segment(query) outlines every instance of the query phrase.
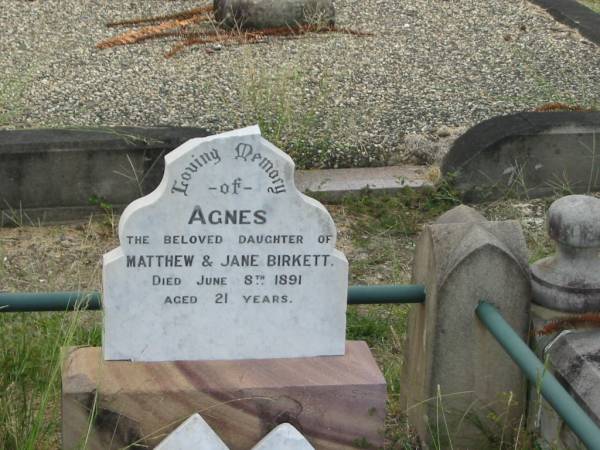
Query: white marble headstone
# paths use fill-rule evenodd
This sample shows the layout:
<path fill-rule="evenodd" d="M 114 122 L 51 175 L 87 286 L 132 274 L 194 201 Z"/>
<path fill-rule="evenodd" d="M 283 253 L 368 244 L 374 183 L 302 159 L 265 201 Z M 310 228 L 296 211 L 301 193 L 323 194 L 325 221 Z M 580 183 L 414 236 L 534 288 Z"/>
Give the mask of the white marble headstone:
<path fill-rule="evenodd" d="M 335 249 L 336 231 L 332 218 L 320 203 L 300 193 L 294 185 L 294 163 L 288 156 L 260 136 L 257 126 L 219 135 L 189 141 L 165 156 L 166 167 L 162 182 L 154 192 L 135 201 L 126 208 L 119 222 L 120 247 L 103 256 L 104 313 L 103 351 L 106 360 L 160 361 L 248 359 L 340 355 L 344 353 L 348 262 L 344 255 Z"/>
<path fill-rule="evenodd" d="M 287 423 L 279 425 L 257 444 L 251 450 L 315 450 L 314 448 L 295 427 Z"/>
<path fill-rule="evenodd" d="M 156 445 L 155 450 L 230 450 L 220 438 L 204 420 L 199 414 L 193 414 L 157 446 Z"/>

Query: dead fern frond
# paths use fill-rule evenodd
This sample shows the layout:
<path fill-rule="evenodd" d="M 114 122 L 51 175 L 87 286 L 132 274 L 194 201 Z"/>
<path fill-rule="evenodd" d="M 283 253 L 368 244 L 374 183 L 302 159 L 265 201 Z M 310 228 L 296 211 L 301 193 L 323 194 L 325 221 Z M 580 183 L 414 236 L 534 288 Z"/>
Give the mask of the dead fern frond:
<path fill-rule="evenodd" d="M 249 31 L 244 32 L 232 31 L 218 32 L 212 31 L 204 33 L 181 33 L 181 36 L 188 38 L 174 47 L 164 55 L 169 59 L 190 46 L 212 44 L 218 43 L 224 45 L 229 45 L 236 44 L 240 45 L 253 44 L 263 42 L 270 37 L 274 37 L 294 39 L 309 33 L 335 33 L 350 34 L 356 36 L 372 36 L 372 33 L 363 32 L 345 28 L 340 28 L 333 26 L 321 26 L 308 24 L 295 27 L 281 27 Z"/>
<path fill-rule="evenodd" d="M 184 29 L 189 26 L 207 20 L 206 16 L 193 16 L 193 17 L 186 19 L 169 20 L 158 25 L 147 26 L 137 30 L 132 30 L 112 38 L 106 40 L 99 43 L 96 47 L 100 49 L 105 49 L 121 45 L 127 45 L 136 43 L 153 38 L 163 37 L 165 31 L 176 29 Z"/>
<path fill-rule="evenodd" d="M 206 5 L 201 7 L 200 7 L 174 14 L 169 15 L 157 16 L 146 18 L 139 18 L 121 21 L 111 22 L 106 25 L 108 28 L 123 26 L 128 26 L 160 22 L 174 20 L 183 20 L 191 18 L 197 15 L 207 15 L 213 11 L 213 5 Z"/>
<path fill-rule="evenodd" d="M 337 27 L 333 25 L 326 26 L 315 24 L 302 25 L 293 27 L 281 27 L 266 29 L 241 31 L 237 30 L 217 30 L 216 28 L 202 27 L 198 30 L 189 31 L 190 26 L 206 22 L 214 21 L 213 5 L 207 5 L 175 14 L 128 20 L 109 23 L 108 27 L 125 26 L 132 26 L 153 23 L 157 23 L 126 32 L 98 43 L 96 47 L 100 49 L 105 49 L 117 46 L 133 44 L 152 39 L 167 37 L 176 37 L 183 39 L 164 55 L 169 58 L 190 46 L 207 44 L 240 45 L 264 42 L 269 37 L 276 37 L 294 39 L 309 33 L 338 33 L 356 36 L 372 36 L 372 33 Z"/>
<path fill-rule="evenodd" d="M 539 336 L 547 335 L 557 333 L 569 329 L 579 328 L 583 326 L 595 328 L 600 327 L 600 313 L 587 313 L 579 315 L 553 320 L 544 326 L 537 334 Z"/>
<path fill-rule="evenodd" d="M 540 106 L 535 109 L 534 108 L 534 112 L 543 112 L 564 111 L 587 112 L 589 112 L 592 110 L 576 105 L 569 105 L 564 103 L 556 102 L 552 103 L 548 103 Z"/>

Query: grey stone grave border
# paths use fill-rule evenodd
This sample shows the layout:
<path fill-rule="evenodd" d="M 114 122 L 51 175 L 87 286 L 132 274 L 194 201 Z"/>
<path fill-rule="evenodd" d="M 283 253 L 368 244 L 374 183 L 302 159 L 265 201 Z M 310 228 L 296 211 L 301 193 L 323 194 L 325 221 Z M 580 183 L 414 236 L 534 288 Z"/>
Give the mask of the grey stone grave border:
<path fill-rule="evenodd" d="M 523 112 L 519 113 L 491 118 L 474 126 L 458 138 L 445 156 L 441 165 L 442 176 L 451 179 L 455 189 L 462 193 L 465 202 L 476 202 L 499 199 L 509 194 L 513 187 L 506 181 L 511 175 L 504 168 L 508 160 L 518 159 L 529 171 L 524 175 L 529 175 L 531 186 L 527 188 L 525 198 L 532 198 L 548 196 L 554 193 L 550 185 L 552 178 L 563 174 L 565 170 L 565 160 L 571 152 L 581 151 L 579 138 L 587 133 L 593 135 L 595 130 L 600 130 L 600 112 Z M 592 159 L 575 154 L 569 160 L 574 179 L 579 181 L 571 187 L 575 193 L 585 193 L 587 185 L 578 182 L 589 177 Z M 597 190 L 598 184 L 595 180 L 591 191 Z M 584 178 L 577 176 L 586 173 Z M 558 139 L 562 135 L 562 142 Z"/>
<path fill-rule="evenodd" d="M 600 15 L 592 10 L 574 0 L 529 0 L 533 3 L 541 7 L 553 16 L 558 21 L 578 30 L 586 38 L 600 46 Z"/>
<path fill-rule="evenodd" d="M 164 167 L 164 155 L 189 139 L 211 135 L 207 129 L 188 127 L 161 127 L 157 128 L 107 127 L 103 128 L 88 128 L 25 130 L 0 130 L 0 226 L 29 225 L 66 222 L 88 218 L 90 214 L 107 212 L 92 201 L 109 206 L 111 211 L 120 212 L 127 204 L 155 189 L 162 179 Z M 422 166 L 390 166 L 388 167 L 296 171 L 296 184 L 301 191 L 318 195 L 321 200 L 338 200 L 344 196 L 366 189 L 388 193 L 396 192 L 406 187 L 418 189 L 434 185 L 427 177 L 429 168 Z"/>

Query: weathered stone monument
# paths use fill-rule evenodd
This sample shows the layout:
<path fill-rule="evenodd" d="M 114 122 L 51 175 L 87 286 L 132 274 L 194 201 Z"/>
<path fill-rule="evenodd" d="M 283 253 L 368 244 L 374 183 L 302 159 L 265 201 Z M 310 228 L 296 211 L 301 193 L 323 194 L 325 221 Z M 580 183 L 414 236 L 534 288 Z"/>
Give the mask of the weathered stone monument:
<path fill-rule="evenodd" d="M 410 424 L 415 428 L 422 442 L 436 448 L 489 449 L 489 437 L 504 433 L 506 440 L 516 430 L 526 411 L 526 382 L 520 370 L 504 352 L 494 338 L 476 318 L 475 310 L 480 301 L 485 300 L 495 305 L 520 336 L 527 340 L 530 300 L 530 282 L 525 241 L 520 225 L 516 221 L 489 222 L 480 214 L 467 206 L 458 206 L 440 217 L 435 223 L 425 227 L 417 242 L 413 271 L 413 283 L 424 284 L 427 294 L 426 303 L 412 307 L 409 317 L 403 376 L 403 398 Z M 492 417 L 502 417 L 496 423 Z"/>
<path fill-rule="evenodd" d="M 120 247 L 104 255 L 104 321 L 103 348 L 80 348 L 68 352 L 63 369 L 63 449 L 73 449 L 85 438 L 89 449 L 119 448 L 133 444 L 153 448 L 184 420 L 198 412 L 229 449 L 249 449 L 280 423 L 291 423 L 318 449 L 351 449 L 359 442 L 381 445 L 386 395 L 385 382 L 367 346 L 361 342 L 345 342 L 345 319 L 348 267 L 345 256 L 335 248 L 336 230 L 330 215 L 320 203 L 298 192 L 293 183 L 293 160 L 261 137 L 257 126 L 220 135 L 189 141 L 166 156 L 164 177 L 157 190 L 126 207 L 119 224 Z"/>

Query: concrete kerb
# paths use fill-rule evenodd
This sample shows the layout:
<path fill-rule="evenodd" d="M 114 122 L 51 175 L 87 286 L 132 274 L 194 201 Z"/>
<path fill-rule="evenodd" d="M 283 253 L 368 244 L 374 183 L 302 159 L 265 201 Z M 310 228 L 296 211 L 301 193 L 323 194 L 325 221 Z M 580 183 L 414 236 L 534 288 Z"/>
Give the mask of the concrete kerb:
<path fill-rule="evenodd" d="M 94 128 L 0 131 L 0 225 L 31 224 L 72 221 L 86 218 L 93 213 L 103 213 L 102 205 L 109 206 L 110 211 L 118 213 L 133 200 L 154 190 L 161 181 L 164 168 L 164 155 L 191 138 L 209 136 L 211 132 L 202 128 L 169 127 L 157 128 L 117 128 Z M 418 189 L 434 185 L 428 178 L 428 168 L 424 166 L 392 166 L 390 167 L 296 171 L 296 183 L 300 191 L 317 195 L 324 200 L 338 200 L 346 195 L 367 189 L 377 192 L 394 193 L 406 187 Z"/>
<path fill-rule="evenodd" d="M 529 0 L 534 3 L 546 10 L 557 20 L 571 27 L 576 29 L 585 37 L 596 44 L 600 46 L 600 15 L 585 6 L 574 0 Z"/>
<path fill-rule="evenodd" d="M 105 213 L 97 204 L 110 205 L 110 210 L 117 213 L 133 200 L 154 190 L 161 180 L 164 167 L 163 156 L 187 140 L 212 134 L 207 129 L 182 127 L 140 128 L 85 128 L 38 130 L 0 130 L 0 225 L 64 222 L 86 218 L 92 213 Z M 600 165 L 594 164 L 590 173 L 590 156 L 587 147 L 596 145 L 600 124 L 600 112 L 582 113 L 554 112 L 550 113 L 522 113 L 494 118 L 476 125 L 459 138 L 444 159 L 441 171 L 463 195 L 466 202 L 488 200 L 505 196 L 509 190 L 524 188 L 529 198 L 553 194 L 557 177 L 566 176 L 574 193 L 600 189 Z M 433 187 L 432 168 L 425 166 L 389 166 L 387 167 L 296 171 L 296 183 L 300 191 L 318 196 L 321 200 L 330 201 L 367 189 L 377 193 L 393 193 L 408 187 L 414 189 Z"/>

